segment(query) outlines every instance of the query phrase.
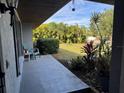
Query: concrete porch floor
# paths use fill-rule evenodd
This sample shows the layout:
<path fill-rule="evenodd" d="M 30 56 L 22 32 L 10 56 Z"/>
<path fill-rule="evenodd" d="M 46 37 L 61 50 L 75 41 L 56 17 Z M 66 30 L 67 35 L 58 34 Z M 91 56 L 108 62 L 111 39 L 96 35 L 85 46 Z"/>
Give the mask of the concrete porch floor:
<path fill-rule="evenodd" d="M 46 56 L 42 56 L 36 60 L 33 60 L 29 62 L 24 62 L 23 72 L 21 85 L 20 92 L 21 93 L 67 93 L 69 92 L 81 90 L 89 88 L 89 86 L 84 83 L 79 79 L 71 72 L 55 59 L 52 56 L 48 55 Z M 82 91 L 81 93 L 83 93 Z"/>

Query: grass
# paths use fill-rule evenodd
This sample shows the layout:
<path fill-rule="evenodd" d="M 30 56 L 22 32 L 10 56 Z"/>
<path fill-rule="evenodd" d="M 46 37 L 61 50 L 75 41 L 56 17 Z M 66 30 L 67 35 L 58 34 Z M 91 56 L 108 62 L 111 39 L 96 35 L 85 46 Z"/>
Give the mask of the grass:
<path fill-rule="evenodd" d="M 60 60 L 69 60 L 73 58 L 76 58 L 78 56 L 82 56 L 81 50 L 82 44 L 60 44 L 59 50 L 57 54 L 53 54 L 54 57 Z"/>

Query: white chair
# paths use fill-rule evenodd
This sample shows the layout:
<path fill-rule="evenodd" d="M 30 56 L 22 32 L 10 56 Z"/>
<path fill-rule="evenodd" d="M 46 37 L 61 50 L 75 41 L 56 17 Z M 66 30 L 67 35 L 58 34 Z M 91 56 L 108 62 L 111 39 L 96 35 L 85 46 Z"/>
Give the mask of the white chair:
<path fill-rule="evenodd" d="M 30 61 L 30 54 L 28 50 L 26 49 L 24 49 L 24 57 L 26 62 L 27 60 Z"/>
<path fill-rule="evenodd" d="M 38 57 L 36 56 L 40 56 L 40 53 L 38 48 L 34 48 L 29 50 L 30 58 L 31 60 L 32 58 L 35 59 Z"/>
<path fill-rule="evenodd" d="M 40 53 L 38 48 L 33 48 L 33 51 L 35 58 L 38 56 L 40 57 Z"/>

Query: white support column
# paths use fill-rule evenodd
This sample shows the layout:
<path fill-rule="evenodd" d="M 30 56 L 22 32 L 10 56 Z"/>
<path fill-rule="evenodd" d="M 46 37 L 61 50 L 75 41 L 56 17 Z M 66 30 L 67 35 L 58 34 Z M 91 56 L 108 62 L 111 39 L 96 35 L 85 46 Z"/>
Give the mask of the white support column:
<path fill-rule="evenodd" d="M 115 10 L 114 21 L 113 36 L 112 54 L 111 72 L 110 75 L 110 89 L 109 93 L 124 93 L 124 0 L 115 0 Z"/>
<path fill-rule="evenodd" d="M 22 23 L 22 31 L 23 35 L 22 33 L 23 37 L 23 44 L 24 48 L 30 49 L 33 48 L 32 34 L 32 24 L 30 23 Z"/>

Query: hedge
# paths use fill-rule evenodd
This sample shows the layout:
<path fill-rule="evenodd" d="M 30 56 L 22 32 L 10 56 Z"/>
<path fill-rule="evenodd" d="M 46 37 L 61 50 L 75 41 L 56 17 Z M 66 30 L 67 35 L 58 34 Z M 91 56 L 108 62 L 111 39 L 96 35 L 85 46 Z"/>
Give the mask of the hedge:
<path fill-rule="evenodd" d="M 50 54 L 57 53 L 59 48 L 59 40 L 57 39 L 49 38 L 47 39 L 42 39 L 38 40 L 36 46 L 39 50 L 40 54 Z"/>

